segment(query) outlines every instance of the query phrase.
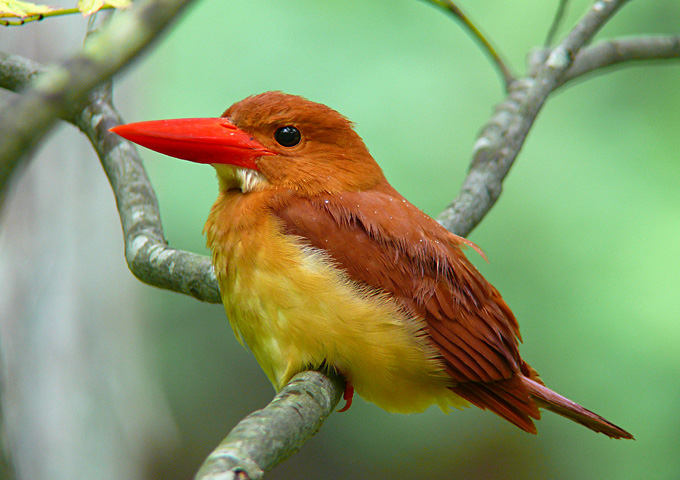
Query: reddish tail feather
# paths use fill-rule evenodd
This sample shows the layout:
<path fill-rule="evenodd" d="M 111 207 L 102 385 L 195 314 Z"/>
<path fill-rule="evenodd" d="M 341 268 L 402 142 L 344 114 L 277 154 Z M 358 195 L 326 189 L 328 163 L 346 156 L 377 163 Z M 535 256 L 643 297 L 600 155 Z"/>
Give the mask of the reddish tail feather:
<path fill-rule="evenodd" d="M 538 407 L 549 409 L 551 411 L 583 425 L 593 431 L 603 433 L 612 438 L 634 439 L 633 435 L 617 426 L 600 416 L 590 411 L 578 404 L 560 395 L 541 384 L 527 377 L 521 376 L 522 381 Z"/>

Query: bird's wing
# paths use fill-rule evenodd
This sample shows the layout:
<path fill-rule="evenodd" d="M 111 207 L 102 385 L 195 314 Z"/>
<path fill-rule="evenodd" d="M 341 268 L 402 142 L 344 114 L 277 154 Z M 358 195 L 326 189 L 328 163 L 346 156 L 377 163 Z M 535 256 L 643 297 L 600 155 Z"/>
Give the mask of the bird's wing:
<path fill-rule="evenodd" d="M 352 279 L 389 293 L 400 303 L 425 320 L 432 343 L 442 357 L 446 370 L 455 383 L 452 390 L 478 407 L 489 409 L 528 431 L 536 432 L 530 417 L 539 418 L 540 413 L 517 375 L 524 375 L 540 382 L 535 372 L 520 357 L 518 350 L 519 329 L 515 317 L 496 289 L 484 279 L 461 251 L 461 245 L 470 242 L 452 234 L 407 201 L 385 181 L 375 190 L 317 197 L 310 199 L 295 196 L 277 206 L 274 210 L 286 233 L 298 236 L 314 247 L 325 250 Z"/>

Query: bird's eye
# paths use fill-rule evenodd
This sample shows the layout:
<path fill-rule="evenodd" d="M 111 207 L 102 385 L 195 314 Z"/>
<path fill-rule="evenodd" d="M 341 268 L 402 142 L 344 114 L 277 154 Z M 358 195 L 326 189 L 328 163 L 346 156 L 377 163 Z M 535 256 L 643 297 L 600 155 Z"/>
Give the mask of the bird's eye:
<path fill-rule="evenodd" d="M 281 145 L 285 147 L 292 147 L 300 143 L 301 139 L 301 133 L 296 127 L 288 125 L 277 129 L 274 135 L 277 142 Z"/>

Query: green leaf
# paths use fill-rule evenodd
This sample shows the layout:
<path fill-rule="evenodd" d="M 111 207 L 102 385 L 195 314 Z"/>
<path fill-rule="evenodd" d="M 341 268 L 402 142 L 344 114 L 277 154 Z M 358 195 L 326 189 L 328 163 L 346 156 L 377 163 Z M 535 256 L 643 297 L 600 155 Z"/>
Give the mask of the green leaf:
<path fill-rule="evenodd" d="M 53 11 L 54 9 L 45 5 L 37 5 L 31 2 L 28 2 L 16 0 L 0 0 L 0 17 L 19 17 L 21 18 L 43 14 Z"/>
<path fill-rule="evenodd" d="M 77 6 L 78 8 L 84 16 L 88 16 L 98 11 L 105 6 L 116 8 L 128 8 L 131 4 L 131 0 L 79 0 Z"/>

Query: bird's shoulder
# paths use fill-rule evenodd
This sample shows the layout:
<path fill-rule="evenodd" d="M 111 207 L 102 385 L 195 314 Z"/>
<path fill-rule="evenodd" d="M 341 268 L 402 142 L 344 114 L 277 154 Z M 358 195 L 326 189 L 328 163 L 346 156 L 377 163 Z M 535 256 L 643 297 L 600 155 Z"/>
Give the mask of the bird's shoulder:
<path fill-rule="evenodd" d="M 379 251 L 384 255 L 393 256 L 392 264 L 407 260 L 421 272 L 440 277 L 446 276 L 461 263 L 468 263 L 460 247 L 471 246 L 481 252 L 473 243 L 448 231 L 408 201 L 385 181 L 373 189 L 311 196 L 289 195 L 285 200 L 272 202 L 272 209 L 275 215 L 283 224 L 286 233 L 301 236 L 314 246 L 361 263 L 361 259 Z"/>

